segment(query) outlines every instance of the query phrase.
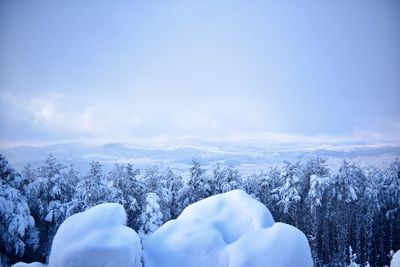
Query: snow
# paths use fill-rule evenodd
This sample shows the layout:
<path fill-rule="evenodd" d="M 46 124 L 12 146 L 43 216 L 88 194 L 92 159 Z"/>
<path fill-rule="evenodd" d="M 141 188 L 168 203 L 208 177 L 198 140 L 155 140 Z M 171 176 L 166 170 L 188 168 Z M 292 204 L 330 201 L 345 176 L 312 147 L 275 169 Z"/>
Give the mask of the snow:
<path fill-rule="evenodd" d="M 37 262 L 27 263 L 26 263 L 21 262 L 17 263 L 11 266 L 14 267 L 45 267 L 45 265 L 41 263 Z"/>
<path fill-rule="evenodd" d="M 305 235 L 298 229 L 290 225 L 278 222 L 271 227 L 264 229 L 249 232 L 236 242 L 233 246 L 229 247 L 230 258 L 229 259 L 229 267 L 266 267 L 296 266 L 300 267 L 313 266 L 310 249 Z"/>
<path fill-rule="evenodd" d="M 400 267 L 400 250 L 398 250 L 392 257 L 392 258 L 391 262 L 390 267 Z"/>
<path fill-rule="evenodd" d="M 299 230 L 289 225 L 281 223 L 275 223 L 271 214 L 265 206 L 251 197 L 242 190 L 236 190 L 210 197 L 188 206 L 176 220 L 171 220 L 162 226 L 150 236 L 144 244 L 144 262 L 146 267 L 172 267 L 183 266 L 187 267 L 206 266 L 250 267 L 267 266 L 272 267 L 293 266 L 304 267 L 313 266 L 310 249 L 305 235 Z"/>
<path fill-rule="evenodd" d="M 68 218 L 62 223 L 55 236 L 53 242 L 49 262 L 49 267 L 75 267 L 84 266 L 89 267 L 93 266 L 122 267 L 141 267 L 141 246 L 139 238 L 136 232 L 132 229 L 126 226 L 126 214 L 124 209 L 120 204 L 110 203 L 98 205 L 84 212 L 76 214 Z"/>

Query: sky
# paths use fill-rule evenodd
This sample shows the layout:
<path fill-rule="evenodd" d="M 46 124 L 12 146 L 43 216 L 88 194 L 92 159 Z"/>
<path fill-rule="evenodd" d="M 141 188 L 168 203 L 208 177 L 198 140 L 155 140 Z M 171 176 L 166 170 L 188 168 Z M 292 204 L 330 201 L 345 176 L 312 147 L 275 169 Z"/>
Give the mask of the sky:
<path fill-rule="evenodd" d="M 400 142 L 400 2 L 394 0 L 300 1 L 156 1 L 26 0 L 2 0 L 0 4 L 0 145 L 53 143 L 80 140 L 100 142 L 154 142 L 195 138 L 207 140 L 230 140 L 267 139 L 275 141 L 321 138 L 375 142 Z"/>

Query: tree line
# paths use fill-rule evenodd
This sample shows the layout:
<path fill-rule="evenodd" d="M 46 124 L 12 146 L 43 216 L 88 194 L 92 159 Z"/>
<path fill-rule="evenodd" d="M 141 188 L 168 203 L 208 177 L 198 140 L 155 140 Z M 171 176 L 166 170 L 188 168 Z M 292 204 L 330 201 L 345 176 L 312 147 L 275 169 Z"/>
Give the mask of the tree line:
<path fill-rule="evenodd" d="M 35 168 L 28 164 L 20 173 L 11 167 L 4 156 L 0 155 L 0 251 L 3 260 L 11 263 L 19 261 L 45 261 L 49 254 L 52 240 L 59 226 L 68 217 L 103 202 L 113 202 L 122 204 L 127 212 L 128 226 L 136 230 L 143 240 L 166 221 L 176 218 L 186 206 L 209 196 L 241 188 L 266 205 L 276 220 L 294 225 L 305 233 L 310 243 L 315 266 L 343 266 L 356 262 L 362 266 L 383 266 L 389 264 L 391 251 L 400 249 L 400 161 L 396 160 L 385 169 L 363 168 L 344 160 L 338 170 L 332 171 L 324 160 L 319 158 L 296 162 L 285 162 L 282 167 L 275 167 L 243 178 L 235 167 L 217 164 L 210 170 L 206 170 L 194 159 L 185 179 L 169 168 L 161 169 L 157 166 L 141 171 L 131 164 L 117 165 L 109 172 L 105 172 L 100 162 L 91 162 L 89 171 L 85 174 L 78 173 L 73 166 L 66 166 L 60 163 L 51 154 L 41 166 Z"/>

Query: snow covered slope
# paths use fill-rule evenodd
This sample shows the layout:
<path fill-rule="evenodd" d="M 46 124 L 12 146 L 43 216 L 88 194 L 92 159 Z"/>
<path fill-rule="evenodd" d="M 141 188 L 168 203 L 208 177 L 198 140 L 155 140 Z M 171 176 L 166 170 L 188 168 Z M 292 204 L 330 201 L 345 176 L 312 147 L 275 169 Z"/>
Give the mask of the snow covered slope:
<path fill-rule="evenodd" d="M 302 267 L 313 266 L 310 249 L 305 235 L 299 230 L 289 225 L 281 223 L 275 223 L 270 212 L 264 205 L 257 201 L 241 190 L 236 190 L 211 197 L 188 206 L 176 220 L 169 221 L 151 235 L 144 245 L 144 261 L 146 267 L 172 267 L 183 266 L 188 267 L 207 266 L 218 267 L 222 266 L 235 267 L 289 267 L 293 266 Z"/>
<path fill-rule="evenodd" d="M 126 214 L 124 209 L 120 204 L 110 203 L 95 206 L 84 212 L 76 214 L 66 219 L 62 224 L 58 230 L 53 241 L 49 262 L 49 267 L 81 267 L 79 266 L 92 267 L 104 266 L 111 267 L 141 267 L 141 246 L 139 238 L 136 232 L 132 229 L 126 226 Z"/>

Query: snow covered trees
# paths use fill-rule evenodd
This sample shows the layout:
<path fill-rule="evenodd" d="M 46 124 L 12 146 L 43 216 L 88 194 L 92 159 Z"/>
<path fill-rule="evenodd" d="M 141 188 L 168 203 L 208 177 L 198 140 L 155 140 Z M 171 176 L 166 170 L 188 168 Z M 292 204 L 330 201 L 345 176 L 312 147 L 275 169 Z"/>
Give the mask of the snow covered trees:
<path fill-rule="evenodd" d="M 74 196 L 75 189 L 74 187 L 77 183 L 78 178 L 76 172 L 71 168 L 69 169 L 65 166 L 57 162 L 56 158 L 50 155 L 45 161 L 43 166 L 40 166 L 36 169 L 25 169 L 25 172 L 35 176 L 32 180 L 26 188 L 30 207 L 40 233 L 41 246 L 39 251 L 43 256 L 48 255 L 50 248 L 52 239 L 58 227 L 71 213 L 71 207 Z"/>
<path fill-rule="evenodd" d="M 373 169 L 361 168 L 355 164 L 345 161 L 334 171 L 330 170 L 324 160 L 314 159 L 292 163 L 288 162 L 279 167 L 253 174 L 249 177 L 243 177 L 234 166 L 225 166 L 218 164 L 209 170 L 195 160 L 187 173 L 181 173 L 167 168 L 155 167 L 140 171 L 129 164 L 106 169 L 98 162 L 91 162 L 89 171 L 83 175 L 77 172 L 72 166 L 68 167 L 61 164 L 52 156 L 48 157 L 41 166 L 35 167 L 28 165 L 22 170 L 21 175 L 11 168 L 3 156 L 0 156 L 0 252 L 5 260 L 45 261 L 56 229 L 67 218 L 75 213 L 84 211 L 100 203 L 113 202 L 123 205 L 127 213 L 129 226 L 141 233 L 143 238 L 168 220 L 176 218 L 189 204 L 216 194 L 238 188 L 243 189 L 269 207 L 271 212 L 276 220 L 291 224 L 303 231 L 309 239 L 315 266 L 349 265 L 351 259 L 354 264 L 377 266 L 388 265 L 388 251 L 400 249 L 400 163 L 399 159 L 384 169 Z M 349 245 L 357 258 L 349 254 Z"/>
<path fill-rule="evenodd" d="M 21 182 L 23 179 L 17 172 L 10 167 L 4 156 L 0 155 L 0 241 L 0 254 L 4 254 L 9 256 L 9 258 L 20 257 L 24 254 L 27 245 L 35 249 L 37 248 L 38 244 L 37 233 L 34 219 L 31 214 L 26 198 L 22 193 L 19 188 L 21 188 Z"/>
<path fill-rule="evenodd" d="M 390 250 L 400 248 L 400 225 L 394 222 L 400 221 L 398 206 L 400 188 L 399 183 L 400 164 L 398 160 L 393 163 L 386 170 L 370 169 L 364 170 L 354 164 L 344 161 L 335 172 L 331 172 L 324 161 L 320 159 L 312 159 L 304 162 L 287 163 L 281 168 L 262 173 L 256 176 L 258 187 L 251 186 L 246 188 L 252 188 L 256 196 L 269 207 L 276 218 L 296 226 L 307 234 L 312 250 L 315 266 L 330 264 L 341 266 L 350 259 L 348 247 L 352 246 L 353 252 L 357 254 L 357 261 L 362 267 L 368 264 L 372 266 L 388 264 L 386 255 Z M 246 184 L 248 180 L 253 184 L 254 176 L 251 180 L 244 179 Z"/>
<path fill-rule="evenodd" d="M 357 200 L 361 191 L 359 182 L 365 178 L 363 172 L 356 166 L 345 161 L 344 161 L 337 174 L 332 178 L 331 189 L 328 197 L 332 202 L 329 213 L 330 220 L 335 220 L 338 222 L 333 226 L 337 242 L 337 246 L 335 246 L 335 260 L 338 262 L 344 262 L 347 257 L 346 249 L 350 246 L 350 235 L 353 230 L 351 228 L 355 219 L 355 214 L 357 207 Z"/>
<path fill-rule="evenodd" d="M 385 215 L 386 219 L 390 221 L 389 227 L 388 231 L 390 232 L 389 246 L 393 247 L 394 243 L 393 236 L 394 233 L 400 233 L 400 223 L 393 224 L 393 222 L 400 222 L 400 160 L 397 160 L 391 164 L 389 168 L 385 171 L 384 178 L 385 176 L 383 183 L 384 193 L 382 197 L 384 201 L 385 205 Z"/>

